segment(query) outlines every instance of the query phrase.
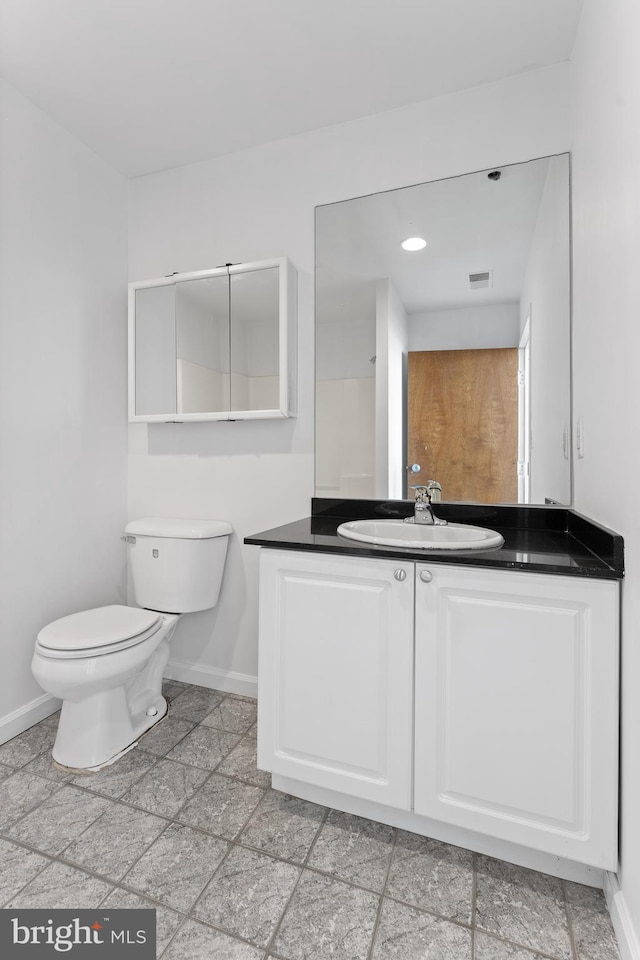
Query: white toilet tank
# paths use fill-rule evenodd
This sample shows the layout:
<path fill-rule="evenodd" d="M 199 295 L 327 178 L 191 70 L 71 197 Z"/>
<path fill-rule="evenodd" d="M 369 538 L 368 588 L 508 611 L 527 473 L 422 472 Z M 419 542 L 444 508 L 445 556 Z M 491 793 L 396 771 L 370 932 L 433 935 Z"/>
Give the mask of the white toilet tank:
<path fill-rule="evenodd" d="M 228 522 L 216 520 L 146 518 L 129 522 L 125 530 L 136 603 L 142 607 L 168 613 L 186 613 L 207 609 L 216 606 L 220 590 L 229 537 L 233 531 Z"/>

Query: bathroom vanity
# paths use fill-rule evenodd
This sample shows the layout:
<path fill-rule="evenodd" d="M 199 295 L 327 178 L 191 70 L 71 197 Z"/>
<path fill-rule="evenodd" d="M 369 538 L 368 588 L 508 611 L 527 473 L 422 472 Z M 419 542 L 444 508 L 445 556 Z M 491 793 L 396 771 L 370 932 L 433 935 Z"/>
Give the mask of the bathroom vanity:
<path fill-rule="evenodd" d="M 556 858 L 601 869 L 615 869 L 617 860 L 619 583 L 623 574 L 621 538 L 564 508 L 439 505 L 443 518 L 497 528 L 506 540 L 502 549 L 472 552 L 414 550 L 357 543 L 336 535 L 337 526 L 347 518 L 409 515 L 409 502 L 315 500 L 312 517 L 246 539 L 261 546 L 258 766 L 271 772 L 276 789 L 484 852 L 561 872 Z"/>

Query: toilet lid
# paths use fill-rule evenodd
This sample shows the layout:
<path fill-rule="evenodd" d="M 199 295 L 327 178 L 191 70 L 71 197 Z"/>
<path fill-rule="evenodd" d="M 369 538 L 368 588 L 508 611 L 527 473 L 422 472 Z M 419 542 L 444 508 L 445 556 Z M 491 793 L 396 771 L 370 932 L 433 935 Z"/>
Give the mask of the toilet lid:
<path fill-rule="evenodd" d="M 156 611 L 117 605 L 111 605 L 84 611 L 67 616 L 50 623 L 39 632 L 37 639 L 40 646 L 55 651 L 97 651 L 101 648 L 132 640 L 143 634 L 149 634 L 154 626 L 158 627 L 162 621 L 162 615 Z"/>

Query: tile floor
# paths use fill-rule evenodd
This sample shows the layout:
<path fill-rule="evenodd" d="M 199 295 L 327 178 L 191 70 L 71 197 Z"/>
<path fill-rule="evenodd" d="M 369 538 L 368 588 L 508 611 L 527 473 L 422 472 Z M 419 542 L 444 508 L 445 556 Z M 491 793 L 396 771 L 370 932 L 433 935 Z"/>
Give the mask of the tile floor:
<path fill-rule="evenodd" d="M 118 763 L 93 776 L 71 777 L 55 769 L 49 758 L 57 718 L 49 718 L 0 747 L 0 907 L 156 907 L 159 955 L 166 960 L 487 960 L 616 960 L 619 955 L 601 892 L 524 869 L 272 791 L 269 776 L 257 770 L 255 758 L 255 701 L 167 680 L 170 714 Z"/>

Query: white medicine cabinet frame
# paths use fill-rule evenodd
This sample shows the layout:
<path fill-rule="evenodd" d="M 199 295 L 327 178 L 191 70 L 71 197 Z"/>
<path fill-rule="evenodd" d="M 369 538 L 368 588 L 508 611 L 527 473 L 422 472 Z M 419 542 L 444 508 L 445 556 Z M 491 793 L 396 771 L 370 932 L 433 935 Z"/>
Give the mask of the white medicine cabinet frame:
<path fill-rule="evenodd" d="M 276 419 L 294 416 L 295 378 L 296 271 L 287 258 L 283 257 L 172 275 L 128 284 L 128 418 L 130 422 L 182 422 L 215 420 Z"/>

